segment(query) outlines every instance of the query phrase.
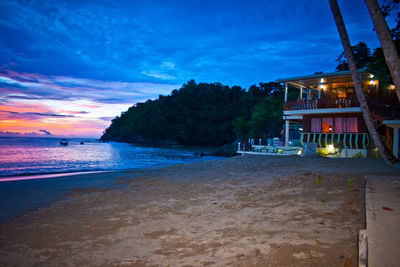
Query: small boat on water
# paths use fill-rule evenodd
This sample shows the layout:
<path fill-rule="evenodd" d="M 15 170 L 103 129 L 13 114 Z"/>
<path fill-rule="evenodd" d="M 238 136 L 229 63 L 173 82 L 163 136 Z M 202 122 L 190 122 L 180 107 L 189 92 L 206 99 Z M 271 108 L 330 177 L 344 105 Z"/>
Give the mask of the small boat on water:
<path fill-rule="evenodd" d="M 68 140 L 67 139 L 63 139 L 60 141 L 60 145 L 63 146 L 68 146 Z"/>

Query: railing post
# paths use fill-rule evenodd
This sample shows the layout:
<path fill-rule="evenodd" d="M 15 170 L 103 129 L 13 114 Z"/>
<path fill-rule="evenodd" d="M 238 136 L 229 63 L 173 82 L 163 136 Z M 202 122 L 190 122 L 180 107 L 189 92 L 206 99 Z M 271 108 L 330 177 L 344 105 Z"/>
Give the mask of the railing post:
<path fill-rule="evenodd" d="M 302 147 L 303 145 L 303 139 L 304 133 L 299 134 L 301 135 L 300 138 L 300 143 Z"/>
<path fill-rule="evenodd" d="M 363 137 L 363 142 L 362 140 L 363 144 L 363 149 L 366 149 L 366 142 L 365 144 L 366 139 L 366 135 L 364 132 Z"/>
<path fill-rule="evenodd" d="M 359 134 L 357 132 L 356 134 L 356 140 L 355 141 L 356 149 L 358 149 L 358 138 Z"/>
<path fill-rule="evenodd" d="M 348 134 L 350 135 L 349 140 L 350 149 L 352 149 L 353 148 L 352 141 L 353 134 L 352 133 Z"/>
<path fill-rule="evenodd" d="M 322 133 L 319 133 L 318 142 L 320 148 L 322 148 L 321 141 Z"/>

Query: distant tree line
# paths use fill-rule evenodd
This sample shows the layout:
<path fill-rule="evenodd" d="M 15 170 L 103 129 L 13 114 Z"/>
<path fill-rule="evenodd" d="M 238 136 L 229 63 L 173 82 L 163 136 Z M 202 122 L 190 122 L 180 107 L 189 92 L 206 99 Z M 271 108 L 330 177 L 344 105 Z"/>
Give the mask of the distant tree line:
<path fill-rule="evenodd" d="M 134 143 L 155 144 L 209 145 L 218 146 L 233 142 L 237 139 L 278 137 L 282 128 L 283 88 L 279 83 L 271 82 L 252 86 L 247 90 L 237 86 L 230 87 L 217 83 L 197 83 L 191 79 L 179 89 L 173 90 L 171 94 L 167 96 L 160 95 L 158 99 L 136 104 L 112 120 L 111 125 L 105 130 L 101 141 L 114 141 Z"/>

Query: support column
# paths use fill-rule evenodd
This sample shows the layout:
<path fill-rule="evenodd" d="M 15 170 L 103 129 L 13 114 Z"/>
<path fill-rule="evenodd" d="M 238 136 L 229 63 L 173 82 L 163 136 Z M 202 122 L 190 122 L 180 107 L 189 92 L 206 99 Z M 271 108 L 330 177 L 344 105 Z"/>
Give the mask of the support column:
<path fill-rule="evenodd" d="M 285 99 L 284 97 L 285 102 L 287 102 L 288 90 L 288 85 L 289 84 L 285 83 Z"/>
<path fill-rule="evenodd" d="M 289 120 L 285 120 L 285 125 L 286 123 L 285 128 L 285 146 L 288 147 L 289 145 L 289 122 L 290 124 Z"/>
<path fill-rule="evenodd" d="M 397 158 L 399 158 L 399 129 L 400 128 L 396 127 L 394 128 L 393 129 L 393 155 Z"/>
<path fill-rule="evenodd" d="M 320 79 L 318 87 L 318 99 L 322 98 L 321 97 L 321 92 L 322 88 L 321 87 L 322 79 Z"/>
<path fill-rule="evenodd" d="M 301 99 L 302 99 L 303 93 L 303 88 L 301 85 L 300 90 L 300 96 L 299 94 L 300 98 Z"/>

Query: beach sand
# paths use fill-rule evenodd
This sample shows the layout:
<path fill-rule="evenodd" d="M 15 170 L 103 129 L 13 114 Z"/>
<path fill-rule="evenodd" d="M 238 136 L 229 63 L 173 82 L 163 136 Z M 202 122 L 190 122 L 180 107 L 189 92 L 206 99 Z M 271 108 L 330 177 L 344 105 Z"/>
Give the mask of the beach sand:
<path fill-rule="evenodd" d="M 65 199 L 54 204 L 0 225 L 0 265 L 15 266 L 192 266 L 357 266 L 358 230 L 365 228 L 364 191 L 364 178 L 366 174 L 399 175 L 399 171 L 388 168 L 381 159 L 343 159 L 257 156 L 245 155 L 217 161 L 183 164 L 160 169 L 94 174 L 89 175 L 116 175 L 120 183 L 126 185 L 123 189 L 90 188 L 76 191 Z"/>

